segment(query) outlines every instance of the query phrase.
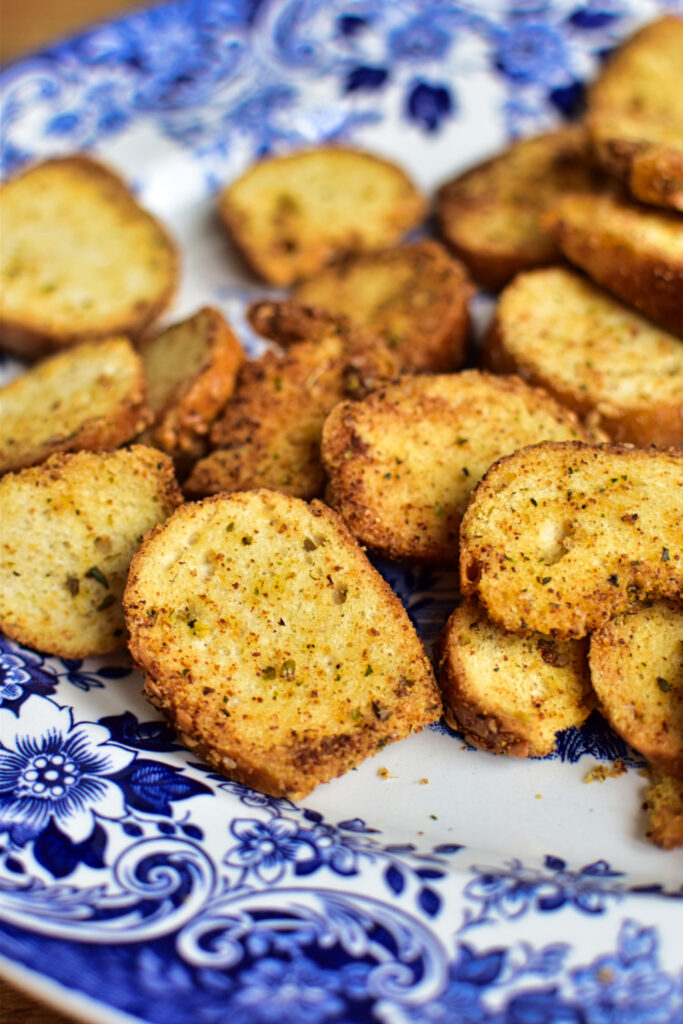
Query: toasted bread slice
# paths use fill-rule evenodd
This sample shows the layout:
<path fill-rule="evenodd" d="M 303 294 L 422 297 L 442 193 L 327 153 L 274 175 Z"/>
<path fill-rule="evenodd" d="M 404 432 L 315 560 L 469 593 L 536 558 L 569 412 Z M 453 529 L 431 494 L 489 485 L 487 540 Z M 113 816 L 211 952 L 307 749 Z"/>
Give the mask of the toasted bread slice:
<path fill-rule="evenodd" d="M 211 442 L 217 449 L 197 462 L 184 486 L 187 494 L 194 497 L 220 492 L 266 487 L 306 499 L 322 494 L 324 477 L 320 451 L 324 419 L 335 404 L 350 394 L 362 394 L 366 388 L 396 375 L 396 364 L 380 340 L 322 312 L 309 316 L 306 310 L 293 304 L 265 303 L 252 312 L 257 322 L 269 323 L 290 346 L 282 355 L 269 350 L 258 359 L 245 363 L 239 375 L 236 390 L 211 432 Z M 308 335 L 308 341 L 291 340 Z"/>
<path fill-rule="evenodd" d="M 82 340 L 117 334 L 137 336 L 167 307 L 175 291 L 178 273 L 178 254 L 174 243 L 161 223 L 139 205 L 121 177 L 90 157 L 79 155 L 50 160 L 32 167 L 3 185 L 0 191 L 0 341 L 4 347 L 24 357 L 32 357 L 65 347 Z"/>
<path fill-rule="evenodd" d="M 219 310 L 212 307 L 204 307 L 192 316 L 143 341 L 139 349 L 148 382 L 148 401 L 155 418 L 148 434 L 151 442 L 175 457 L 198 457 L 205 453 L 207 436 L 213 422 L 234 390 L 237 373 L 244 360 L 244 350 Z"/>
<path fill-rule="evenodd" d="M 655 767 L 649 770 L 651 782 L 645 793 L 644 808 L 648 813 L 649 825 L 646 835 L 651 842 L 660 847 L 668 850 L 683 846 L 683 780 L 670 776 Z"/>
<path fill-rule="evenodd" d="M 556 440 L 591 439 L 572 412 L 561 407 L 546 392 L 530 387 L 517 378 L 497 377 L 471 369 L 454 375 L 407 375 L 395 383 L 379 388 L 361 401 L 343 401 L 330 412 L 323 429 L 322 456 L 329 483 L 327 495 L 359 540 L 392 559 L 456 565 L 460 519 L 478 480 L 496 459 L 522 446 L 547 438 Z"/>
<path fill-rule="evenodd" d="M 140 445 L 105 453 L 82 452 L 53 456 L 40 466 L 5 475 L 0 482 L 0 627 L 9 637 L 38 650 L 63 657 L 78 658 L 104 653 L 125 646 L 124 625 L 121 599 L 130 559 L 146 531 L 167 517 L 181 500 L 169 457 L 157 450 Z"/>
<path fill-rule="evenodd" d="M 301 799 L 319 783 L 340 775 L 387 744 L 418 731 L 441 715 L 440 699 L 429 661 L 402 605 L 359 548 L 339 517 L 319 501 L 311 504 L 274 492 L 261 490 L 218 496 L 184 506 L 146 540 L 132 563 L 124 600 L 132 655 L 145 674 L 145 692 L 179 732 L 181 740 L 225 775 L 272 795 Z"/>
<path fill-rule="evenodd" d="M 683 220 L 680 215 L 639 205 L 615 195 L 584 193 L 564 196 L 547 214 L 546 223 L 554 231 L 564 255 L 610 292 L 677 335 L 683 336 Z"/>
<path fill-rule="evenodd" d="M 675 602 L 659 600 L 647 605 L 642 605 L 612 620 L 590 636 L 590 670 L 593 687 L 601 705 L 603 713 L 617 733 L 651 762 L 667 773 L 683 779 L 683 606 Z"/>
<path fill-rule="evenodd" d="M 683 210 L 683 36 L 683 17 L 665 16 L 641 29 L 612 56 L 589 92 L 587 122 L 598 159 L 607 170 L 621 178 L 635 197 L 645 202 Z"/>
<path fill-rule="evenodd" d="M 626 610 L 637 597 L 676 597 L 683 585 L 683 449 L 640 449 L 615 445 L 591 446 L 578 442 L 543 442 L 500 459 L 480 482 L 463 517 L 461 532 L 461 586 L 464 594 L 477 594 L 492 618 L 506 629 L 518 632 L 534 631 L 563 638 L 581 637 L 605 624 L 612 616 Z"/>
<path fill-rule="evenodd" d="M 558 246 L 552 234 L 541 224 L 541 215 L 564 192 L 593 187 L 597 175 L 588 162 L 588 140 L 584 128 L 573 126 L 550 133 L 517 142 L 506 151 L 443 184 L 437 192 L 435 209 L 439 230 L 446 241 L 466 264 L 477 282 L 489 289 L 499 289 L 518 272 L 553 262 L 558 258 Z"/>
<path fill-rule="evenodd" d="M 468 303 L 473 291 L 464 266 L 449 255 L 441 245 L 432 241 L 420 241 L 369 254 L 363 253 L 350 256 L 324 269 L 295 288 L 293 297 L 300 302 L 343 314 L 383 338 L 396 356 L 402 369 L 411 372 L 429 371 L 442 372 L 459 369 L 465 361 L 469 327 Z"/>
<path fill-rule="evenodd" d="M 502 292 L 484 349 L 484 364 L 500 373 L 517 373 L 526 380 L 547 389 L 582 418 L 604 430 L 613 440 L 641 445 L 683 446 L 683 341 L 655 325 L 579 275 L 565 268 L 548 268 L 520 275 Z"/>
<path fill-rule="evenodd" d="M 146 389 L 145 376 L 141 361 L 128 339 L 120 337 L 96 342 L 84 343 L 42 361 L 0 389 L 0 473 L 36 464 L 55 452 L 112 449 L 134 437 L 151 418 L 145 400 Z"/>
<path fill-rule="evenodd" d="M 467 741 L 473 745 L 495 753 L 523 757 L 531 756 L 544 757 L 554 750 L 557 732 L 583 724 L 593 707 L 587 658 L 587 642 L 582 640 L 553 640 L 534 635 L 524 637 L 502 630 L 489 619 L 479 603 L 471 598 L 462 602 L 449 618 L 437 641 L 435 652 L 438 682 L 442 693 L 445 720 L 454 730 L 463 732 Z"/>
<path fill-rule="evenodd" d="M 348 252 L 380 248 L 394 243 L 421 220 L 425 209 L 423 198 L 405 172 L 393 163 L 366 152 L 340 147 L 322 147 L 266 159 L 254 165 L 222 192 L 219 199 L 219 213 L 233 240 L 255 272 L 274 285 L 287 285 L 314 273 L 333 258 Z"/>

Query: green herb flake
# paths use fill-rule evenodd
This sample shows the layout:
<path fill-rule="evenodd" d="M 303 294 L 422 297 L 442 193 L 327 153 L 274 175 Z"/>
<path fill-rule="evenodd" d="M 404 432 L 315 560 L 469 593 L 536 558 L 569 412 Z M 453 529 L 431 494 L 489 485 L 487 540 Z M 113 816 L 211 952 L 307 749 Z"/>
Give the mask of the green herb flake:
<path fill-rule="evenodd" d="M 109 583 L 107 578 L 97 566 L 92 566 L 85 574 L 85 576 L 94 580 L 106 589 L 109 589 Z"/>
<path fill-rule="evenodd" d="M 537 507 L 538 503 L 536 499 L 532 497 L 529 500 L 534 507 Z"/>
<path fill-rule="evenodd" d="M 374 670 L 370 664 L 368 664 L 365 671 L 364 676 L 366 677 L 372 674 Z"/>
<path fill-rule="evenodd" d="M 117 601 L 113 593 L 108 593 L 96 608 L 97 612 L 105 610 L 113 605 Z"/>
<path fill-rule="evenodd" d="M 668 562 L 670 558 L 669 550 L 666 546 L 662 548 L 661 561 L 664 562 Z"/>
<path fill-rule="evenodd" d="M 262 678 L 266 680 L 271 680 L 275 679 L 277 674 L 276 670 L 274 666 L 268 666 L 262 670 Z"/>
<path fill-rule="evenodd" d="M 667 679 L 661 677 L 657 677 L 657 684 L 661 691 L 666 693 L 671 691 L 671 686 Z"/>
<path fill-rule="evenodd" d="M 296 666 L 294 659 L 287 659 L 281 665 L 279 674 L 283 679 L 291 681 L 295 678 Z"/>
<path fill-rule="evenodd" d="M 234 522 L 229 522 L 226 527 L 226 531 L 227 533 L 231 533 L 234 529 Z"/>
<path fill-rule="evenodd" d="M 246 535 L 241 538 L 241 541 L 242 545 L 247 546 L 251 545 L 253 543 L 253 539 L 250 535 Z"/>

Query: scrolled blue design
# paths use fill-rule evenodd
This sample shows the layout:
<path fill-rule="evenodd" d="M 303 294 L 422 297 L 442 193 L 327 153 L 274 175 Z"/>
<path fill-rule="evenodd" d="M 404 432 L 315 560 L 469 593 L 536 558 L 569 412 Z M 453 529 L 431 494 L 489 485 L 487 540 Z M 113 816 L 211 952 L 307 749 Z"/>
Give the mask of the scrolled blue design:
<path fill-rule="evenodd" d="M 304 890 L 279 886 L 276 894 L 267 892 L 239 891 L 213 901 L 200 916 L 184 928 L 178 938 L 178 948 L 183 959 L 195 967 L 233 968 L 254 953 L 254 940 L 260 935 L 261 941 L 256 947 L 260 956 L 279 954 L 293 960 L 306 951 L 339 949 L 350 961 L 361 960 L 370 965 L 364 982 L 365 996 L 377 1000 L 399 1001 L 407 1005 L 417 1004 L 435 996 L 443 987 L 446 974 L 446 955 L 441 943 L 420 921 L 396 907 L 390 908 L 373 898 L 316 888 Z"/>
<path fill-rule="evenodd" d="M 187 840 L 166 837 L 139 841 L 122 852 L 113 865 L 108 883 L 93 886 L 47 885 L 35 879 L 19 884 L 0 883 L 0 916 L 6 921 L 47 936 L 57 936 L 65 940 L 96 943 L 149 941 L 172 932 L 197 915 L 213 894 L 216 882 L 215 866 L 209 856 L 195 844 Z"/>

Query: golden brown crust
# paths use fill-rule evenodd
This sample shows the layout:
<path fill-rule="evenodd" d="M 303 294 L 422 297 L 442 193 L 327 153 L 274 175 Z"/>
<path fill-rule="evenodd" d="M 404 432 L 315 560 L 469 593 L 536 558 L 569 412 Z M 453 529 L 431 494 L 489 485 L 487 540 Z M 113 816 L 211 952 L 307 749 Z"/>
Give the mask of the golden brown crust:
<path fill-rule="evenodd" d="M 459 523 L 475 484 L 495 459 L 519 447 L 542 439 L 592 439 L 570 411 L 560 407 L 547 393 L 530 387 L 518 379 L 497 377 L 474 370 L 448 375 L 408 375 L 371 393 L 361 401 L 339 403 L 330 413 L 323 428 L 322 457 L 328 477 L 328 501 L 339 510 L 358 539 L 391 559 L 439 564 L 457 565 Z"/>
<path fill-rule="evenodd" d="M 113 651 L 126 645 L 121 599 L 130 560 L 146 531 L 164 518 L 182 501 L 169 457 L 153 448 L 138 445 L 105 453 L 85 452 L 55 455 L 39 466 L 4 475 L 0 483 L 0 627 L 7 636 L 40 651 L 66 658 L 81 658 Z"/>
<path fill-rule="evenodd" d="M 339 517 L 319 501 L 311 504 L 274 492 L 262 490 L 214 497 L 185 506 L 146 539 L 131 565 L 124 601 L 132 655 L 145 673 L 145 692 L 179 732 L 181 740 L 225 775 L 273 795 L 301 799 L 319 783 L 343 773 L 385 745 L 424 727 L 440 715 L 440 700 L 429 662 L 400 601 L 367 560 Z"/>
<path fill-rule="evenodd" d="M 348 252 L 382 248 L 397 241 L 421 219 L 424 213 L 424 200 L 404 171 L 390 161 L 356 149 L 326 146 L 268 158 L 252 166 L 238 179 L 223 190 L 219 198 L 219 214 L 233 241 L 247 262 L 258 275 L 273 284 L 285 286 L 312 274 L 334 258 Z"/>
<path fill-rule="evenodd" d="M 650 209 L 609 194 L 597 195 L 566 195 L 547 213 L 545 222 L 554 233 L 565 256 L 584 270 L 600 285 L 675 334 L 683 337 L 683 222 L 679 214 Z"/>
<path fill-rule="evenodd" d="M 488 289 L 497 290 L 519 272 L 554 262 L 558 256 L 557 242 L 540 220 L 544 212 L 564 191 L 595 187 L 596 175 L 588 160 L 588 141 L 584 128 L 572 126 L 555 132 L 518 142 L 505 151 L 441 186 L 436 195 L 436 216 L 440 232 L 453 251 L 465 262 L 475 280 Z"/>
<path fill-rule="evenodd" d="M 435 664 L 444 704 L 444 717 L 452 729 L 462 732 L 471 744 L 494 753 L 523 757 L 548 755 L 554 749 L 556 732 L 584 723 L 592 707 L 586 642 L 550 640 L 536 635 L 522 637 L 507 633 L 493 624 L 476 601 L 469 599 L 462 602 L 449 618 L 437 641 L 435 649 Z"/>
<path fill-rule="evenodd" d="M 651 781 L 646 791 L 643 807 L 648 813 L 649 825 L 646 835 L 651 842 L 663 849 L 669 850 L 683 846 L 683 781 L 668 775 L 656 768 L 651 768 L 649 772 Z"/>
<path fill-rule="evenodd" d="M 683 66 L 679 57 L 683 49 L 683 19 L 673 16 L 665 16 L 645 26 L 615 52 L 589 91 L 587 121 L 597 158 L 609 172 L 622 179 L 636 198 L 648 203 L 683 210 Z"/>
<path fill-rule="evenodd" d="M 402 370 L 410 372 L 443 372 L 456 370 L 464 363 L 469 330 L 468 304 L 473 290 L 464 266 L 448 254 L 443 247 L 434 241 L 425 240 L 369 254 L 354 254 L 329 266 L 298 285 L 292 294 L 297 301 L 342 314 L 383 338 L 397 359 Z"/>
<path fill-rule="evenodd" d="M 683 778 L 683 607 L 675 601 L 658 601 L 636 608 L 614 619 L 590 637 L 590 668 L 593 687 L 601 705 L 603 713 L 617 733 L 651 762 L 668 774 Z"/>
<path fill-rule="evenodd" d="M 578 442 L 545 442 L 521 450 L 496 462 L 475 490 L 461 525 L 461 585 L 464 595 L 476 593 L 495 622 L 514 632 L 534 631 L 563 638 L 581 637 L 605 624 L 614 615 L 626 610 L 637 598 L 676 597 L 683 586 L 683 449 L 640 449 L 616 445 L 591 446 Z"/>
<path fill-rule="evenodd" d="M 218 309 L 206 306 L 182 322 L 173 325 L 151 338 L 143 340 L 140 346 L 140 353 L 150 381 L 150 402 L 156 419 L 149 432 L 153 443 L 176 458 L 186 456 L 197 458 L 205 452 L 207 436 L 214 421 L 233 392 L 238 372 L 245 358 L 241 344 Z M 162 379 L 155 383 L 155 374 Z"/>
<path fill-rule="evenodd" d="M 87 340 L 123 333 L 135 339 L 169 304 L 176 290 L 179 267 L 179 253 L 166 228 L 137 202 L 122 178 L 91 156 L 78 154 L 42 162 L 27 169 L 0 187 L 3 226 L 2 265 L 3 298 L 0 307 L 0 336 L 3 347 L 25 358 L 33 358 Z"/>
<path fill-rule="evenodd" d="M 503 292 L 484 345 L 483 363 L 496 373 L 516 373 L 529 383 L 546 389 L 587 423 L 608 435 L 612 440 L 644 446 L 654 444 L 665 447 L 683 445 L 683 345 L 679 339 L 656 326 L 567 268 L 550 268 L 519 275 Z"/>
<path fill-rule="evenodd" d="M 196 497 L 228 490 L 243 490 L 264 486 L 306 499 L 322 494 L 325 479 L 319 451 L 324 420 L 334 405 L 350 394 L 359 395 L 397 373 L 395 362 L 381 340 L 349 325 L 346 320 L 290 303 L 264 303 L 250 308 L 250 317 L 271 337 L 288 346 L 282 355 L 269 350 L 258 359 L 245 363 L 240 372 L 235 392 L 211 430 L 211 443 L 216 449 L 196 464 L 184 487 L 188 495 Z"/>
<path fill-rule="evenodd" d="M 83 450 L 102 451 L 114 448 L 133 438 L 151 418 L 146 403 L 146 381 L 140 358 L 126 338 L 112 338 L 96 342 L 84 343 L 39 362 L 0 390 L 0 473 L 37 464 L 53 453 Z"/>

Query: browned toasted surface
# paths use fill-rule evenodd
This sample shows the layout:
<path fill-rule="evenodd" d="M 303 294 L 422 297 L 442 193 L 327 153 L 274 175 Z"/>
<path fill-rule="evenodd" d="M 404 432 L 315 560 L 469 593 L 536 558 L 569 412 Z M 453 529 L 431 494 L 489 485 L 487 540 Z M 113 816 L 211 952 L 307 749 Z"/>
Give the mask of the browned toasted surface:
<path fill-rule="evenodd" d="M 319 783 L 343 773 L 387 744 L 417 731 L 440 716 L 440 698 L 428 660 L 401 603 L 366 558 L 338 516 L 319 501 L 311 504 L 274 492 L 262 490 L 214 497 L 182 508 L 146 540 L 131 566 L 124 601 L 132 655 L 146 675 L 146 693 L 178 730 L 182 741 L 224 774 L 273 795 L 301 799 Z"/>
<path fill-rule="evenodd" d="M 591 187 L 596 179 L 588 159 L 588 141 L 584 128 L 570 127 L 561 130 L 518 142 L 507 150 L 441 186 L 436 195 L 436 213 L 439 230 L 446 241 L 467 265 L 476 281 L 490 289 L 499 289 L 518 272 L 549 263 L 557 259 L 558 249 L 555 239 L 541 221 L 542 214 L 562 193 Z"/>
<path fill-rule="evenodd" d="M 659 847 L 669 850 L 683 845 L 683 780 L 668 775 L 656 768 L 651 768 L 650 773 L 651 782 L 645 793 L 644 808 L 648 812 L 649 825 L 646 835 L 649 840 Z"/>
<path fill-rule="evenodd" d="M 146 531 L 167 517 L 182 500 L 169 457 L 155 449 L 139 445 L 106 453 L 80 452 L 53 456 L 41 465 L 5 475 L 0 484 L 0 627 L 9 637 L 42 651 L 71 659 L 109 652 L 125 645 L 121 599 L 130 560 Z"/>
<path fill-rule="evenodd" d="M 215 419 L 234 390 L 237 373 L 244 360 L 244 350 L 220 311 L 212 307 L 204 307 L 192 316 L 143 341 L 140 351 L 148 382 L 148 398 L 155 420 L 149 432 L 152 442 L 173 456 L 198 456 L 204 453 L 207 435 Z"/>
<path fill-rule="evenodd" d="M 211 431 L 211 442 L 217 449 L 197 462 L 185 485 L 186 494 L 196 497 L 223 491 L 267 487 L 307 499 L 321 494 L 325 482 L 320 453 L 322 427 L 330 409 L 349 394 L 363 394 L 365 389 L 397 374 L 395 362 L 381 341 L 342 320 L 289 303 L 264 303 L 252 310 L 252 321 L 272 327 L 271 335 L 289 346 L 282 355 L 268 350 L 261 358 L 245 363 L 239 374 L 236 389 Z"/>
<path fill-rule="evenodd" d="M 593 705 L 587 662 L 587 644 L 580 640 L 560 641 L 533 635 L 523 637 L 504 631 L 490 620 L 479 603 L 470 598 L 462 602 L 448 619 L 436 645 L 437 677 L 443 698 L 445 719 L 451 727 L 464 733 L 467 740 L 475 746 L 497 753 L 522 757 L 547 755 L 554 749 L 556 733 L 570 727 L 582 725 Z"/>
<path fill-rule="evenodd" d="M 397 165 L 369 153 L 341 147 L 321 147 L 281 156 L 270 157 L 252 166 L 238 179 L 225 188 L 219 197 L 219 213 L 233 240 L 255 272 L 273 284 L 286 285 L 312 274 L 330 260 L 347 252 L 382 248 L 397 241 L 423 217 L 424 202 L 412 181 Z"/>
<path fill-rule="evenodd" d="M 613 54 L 589 92 L 587 122 L 598 159 L 610 172 L 619 176 L 638 200 L 683 210 L 683 62 L 683 19 L 669 14 L 645 26 Z"/>
<path fill-rule="evenodd" d="M 590 637 L 590 667 L 592 683 L 605 715 L 616 732 L 651 762 L 669 774 L 683 778 L 683 606 L 676 602 L 658 601 L 636 607 L 627 614 L 616 617 Z"/>
<path fill-rule="evenodd" d="M 591 446 L 578 442 L 544 442 L 519 451 L 498 461 L 480 482 L 465 513 L 461 528 L 461 586 L 464 594 L 477 594 L 496 623 L 516 632 L 534 631 L 564 638 L 581 637 L 605 624 L 612 616 L 626 610 L 637 597 L 676 597 L 683 586 L 683 449 L 640 449 L 614 445 Z"/>
<path fill-rule="evenodd" d="M 546 222 L 553 231 L 565 256 L 588 273 L 590 277 L 609 291 L 677 335 L 683 336 L 683 219 L 680 214 L 646 207 L 614 195 L 584 193 L 566 196 L 558 201 L 547 215 Z"/>
<path fill-rule="evenodd" d="M 59 349 L 84 339 L 120 334 L 137 336 L 167 307 L 175 291 L 178 274 L 178 254 L 174 243 L 160 222 L 140 206 L 120 176 L 86 155 L 73 155 L 36 164 L 0 187 L 0 338 L 3 346 L 27 358 Z"/>
<path fill-rule="evenodd" d="M 485 342 L 484 363 L 498 372 L 520 374 L 525 380 L 544 387 L 588 422 L 604 430 L 613 440 L 638 444 L 683 445 L 683 341 L 648 320 L 571 270 L 557 267 L 533 271 L 518 276 L 501 294 L 493 326 Z"/>
<path fill-rule="evenodd" d="M 591 439 L 572 413 L 561 407 L 546 393 L 515 378 L 496 377 L 473 369 L 450 375 L 406 375 L 397 382 L 377 389 L 360 401 L 346 401 L 333 408 L 323 428 L 322 457 L 328 477 L 328 501 L 341 512 L 357 539 L 390 558 L 456 565 L 458 558 L 458 534 L 461 517 L 478 480 L 496 459 L 524 445 L 546 438 L 557 440 Z"/>
<path fill-rule="evenodd" d="M 325 268 L 296 287 L 293 294 L 297 301 L 342 314 L 383 338 L 396 357 L 402 369 L 412 372 L 429 371 L 451 371 L 459 368 L 465 359 L 469 325 L 468 303 L 473 290 L 464 266 L 434 241 L 420 241 L 369 254 L 354 254 Z"/>
<path fill-rule="evenodd" d="M 0 389 L 0 473 L 36 464 L 55 452 L 85 449 L 97 451 L 114 448 L 132 438 L 150 419 L 145 400 L 146 388 L 144 371 L 139 357 L 128 340 L 123 337 L 81 344 L 38 363 Z"/>

